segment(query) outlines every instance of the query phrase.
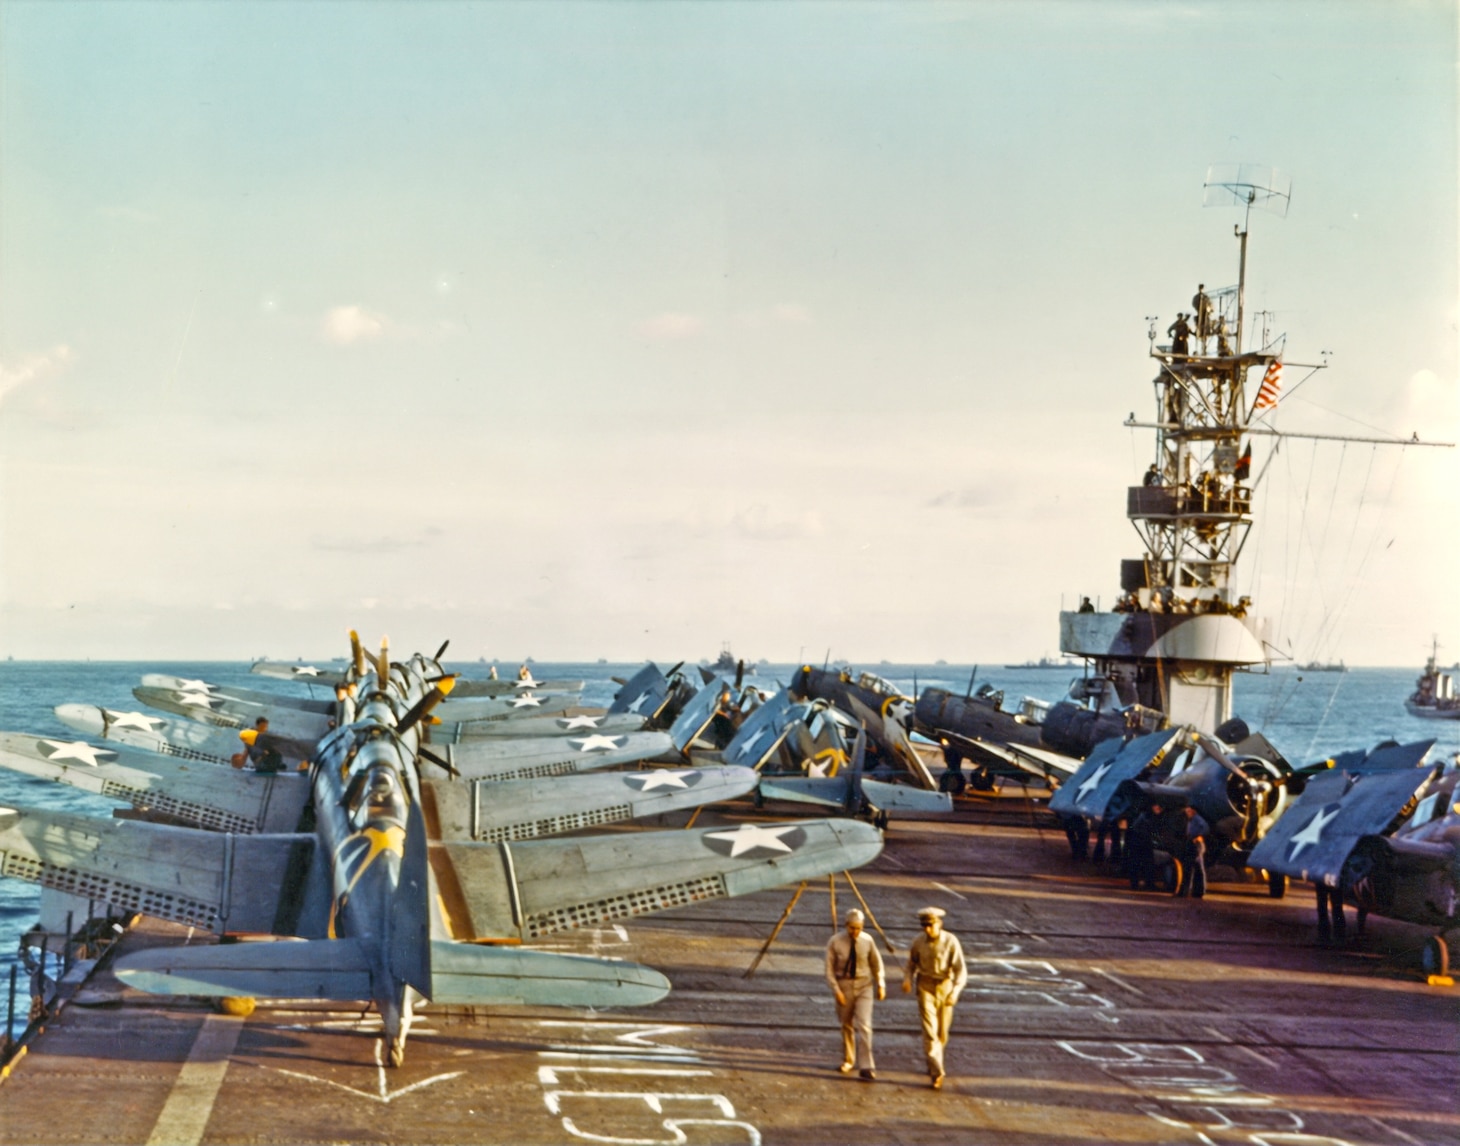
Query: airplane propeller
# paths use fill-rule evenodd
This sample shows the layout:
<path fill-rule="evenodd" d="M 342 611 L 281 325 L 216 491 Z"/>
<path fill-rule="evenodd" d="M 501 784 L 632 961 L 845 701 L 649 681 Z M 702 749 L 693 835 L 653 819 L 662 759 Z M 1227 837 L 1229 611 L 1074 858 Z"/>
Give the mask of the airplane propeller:
<path fill-rule="evenodd" d="M 454 779 L 460 778 L 461 773 L 449 761 L 423 746 L 418 744 L 417 751 L 418 756 L 423 758 L 443 769 Z"/>
<path fill-rule="evenodd" d="M 426 717 L 435 706 L 445 699 L 452 689 L 458 674 L 453 674 L 435 685 L 397 722 L 396 731 L 398 735 L 402 735 Z"/>
<path fill-rule="evenodd" d="M 376 666 L 376 672 L 380 687 L 384 688 L 389 678 L 390 664 L 388 654 L 389 647 L 388 636 L 382 636 L 380 649 Z"/>
<path fill-rule="evenodd" d="M 446 650 L 451 640 L 448 637 L 440 646 L 434 656 L 433 659 L 439 663 Z"/>
<path fill-rule="evenodd" d="M 366 668 L 365 656 L 356 630 L 350 630 L 349 636 L 351 644 L 353 669 L 356 679 L 363 677 Z"/>

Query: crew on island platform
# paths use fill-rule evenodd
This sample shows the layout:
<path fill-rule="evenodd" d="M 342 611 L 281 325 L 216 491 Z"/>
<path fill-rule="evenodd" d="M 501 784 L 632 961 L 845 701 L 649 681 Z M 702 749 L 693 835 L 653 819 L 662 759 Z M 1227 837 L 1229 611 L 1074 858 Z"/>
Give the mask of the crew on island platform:
<path fill-rule="evenodd" d="M 1196 325 L 1196 332 L 1199 337 L 1204 339 L 1214 333 L 1211 298 L 1205 294 L 1204 284 L 1199 284 L 1197 293 L 1192 300 Z"/>
<path fill-rule="evenodd" d="M 1178 355 L 1187 355 L 1189 351 L 1189 338 L 1192 331 L 1186 320 L 1187 315 L 1179 313 L 1177 319 L 1168 329 L 1168 333 L 1172 338 L 1171 353 Z"/>
<path fill-rule="evenodd" d="M 1078 609 L 1078 613 L 1093 613 L 1096 611 L 1094 606 L 1088 596 L 1083 596 Z"/>
<path fill-rule="evenodd" d="M 1161 476 L 1157 465 L 1153 462 L 1146 472 L 1143 479 L 1143 485 L 1146 487 L 1153 487 L 1161 485 Z"/>

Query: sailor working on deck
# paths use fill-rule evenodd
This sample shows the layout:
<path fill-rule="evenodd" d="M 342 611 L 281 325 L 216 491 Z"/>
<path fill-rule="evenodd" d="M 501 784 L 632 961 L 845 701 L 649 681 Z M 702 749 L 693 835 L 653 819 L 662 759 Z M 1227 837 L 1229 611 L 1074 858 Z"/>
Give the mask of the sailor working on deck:
<path fill-rule="evenodd" d="M 525 662 L 519 668 L 517 676 L 519 681 L 530 681 L 532 677 L 531 671 Z"/>
<path fill-rule="evenodd" d="M 1161 478 L 1158 467 L 1155 463 L 1151 463 L 1143 478 L 1143 486 L 1148 487 L 1160 486 L 1161 482 Z"/>
<path fill-rule="evenodd" d="M 1184 831 L 1185 853 L 1182 858 L 1184 866 L 1178 895 L 1202 899 L 1206 890 L 1206 876 L 1205 865 L 1206 841 L 1211 829 L 1208 823 L 1189 803 L 1182 809 L 1185 823 Z"/>
<path fill-rule="evenodd" d="M 1156 884 L 1155 857 L 1155 845 L 1163 810 L 1159 803 L 1155 803 L 1139 814 L 1130 825 L 1126 834 L 1125 853 L 1130 888 L 1136 890 L 1142 888 L 1154 891 Z"/>
<path fill-rule="evenodd" d="M 246 747 L 243 753 L 234 755 L 231 760 L 233 767 L 241 769 L 251 765 L 254 771 L 269 773 L 283 771 L 284 762 L 278 749 L 268 737 L 269 720 L 262 716 L 257 718 L 254 729 L 246 729 L 239 734 Z"/>
<path fill-rule="evenodd" d="M 912 944 L 903 985 L 904 993 L 910 993 L 916 988 L 928 1072 L 933 1089 L 941 1089 L 945 1075 L 945 1053 L 955 1006 L 967 982 L 967 971 L 960 941 L 941 927 L 946 911 L 936 907 L 925 907 L 917 913 L 923 932 Z"/>
<path fill-rule="evenodd" d="M 1179 313 L 1177 319 L 1168 329 L 1168 333 L 1172 338 L 1171 353 L 1178 355 L 1187 355 L 1188 351 L 1191 328 L 1187 323 L 1185 314 Z"/>
<path fill-rule="evenodd" d="M 1315 883 L 1317 902 L 1319 941 L 1324 947 L 1332 943 L 1342 945 L 1346 939 L 1346 924 L 1342 891 L 1337 887 L 1330 887 L 1318 879 Z"/>
<path fill-rule="evenodd" d="M 845 914 L 845 931 L 833 936 L 826 946 L 826 978 L 835 995 L 843 1043 L 843 1060 L 838 1070 L 845 1074 L 857 1069 L 862 1080 L 875 1079 L 872 1024 L 873 1002 L 885 1000 L 885 982 L 883 961 L 872 938 L 864 932 L 864 916 L 860 910 L 852 909 Z"/>
<path fill-rule="evenodd" d="M 1093 613 L 1096 611 L 1094 606 L 1088 596 L 1083 596 L 1077 612 L 1084 613 Z"/>

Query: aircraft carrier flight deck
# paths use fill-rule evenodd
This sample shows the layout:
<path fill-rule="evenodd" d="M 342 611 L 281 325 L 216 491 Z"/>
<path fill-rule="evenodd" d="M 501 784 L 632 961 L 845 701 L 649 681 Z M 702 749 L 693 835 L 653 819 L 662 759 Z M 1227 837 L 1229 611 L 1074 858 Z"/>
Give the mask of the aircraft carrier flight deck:
<path fill-rule="evenodd" d="M 663 970 L 674 990 L 655 1006 L 606 1012 L 500 1008 L 420 1012 L 401 1068 L 382 1067 L 378 1015 L 361 1006 L 261 1002 L 248 1018 L 220 1014 L 209 1001 L 134 993 L 102 969 L 82 985 L 0 1084 L 0 1141 L 7 1143 L 756 1143 L 1110 1143 L 1397 1144 L 1460 1142 L 1460 989 L 1429 984 L 1416 966 L 1424 930 L 1374 916 L 1365 936 L 1335 949 L 1315 945 L 1313 901 L 1304 893 L 1272 900 L 1264 883 L 1217 882 L 1203 901 L 1128 890 L 1107 872 L 1074 861 L 1053 817 L 1018 796 L 963 798 L 953 819 L 894 819 L 883 855 L 851 876 L 897 952 L 887 955 L 888 998 L 875 1009 L 876 1081 L 838 1074 L 839 1038 L 822 955 L 833 926 L 827 881 L 809 885 L 752 977 L 745 975 L 796 890 L 790 886 L 552 937 L 549 950 L 625 957 Z M 933 1092 L 924 1073 L 917 1012 L 899 987 L 919 907 L 942 906 L 968 957 L 970 978 L 953 1026 L 945 1088 Z M 123 949 L 186 941 L 187 929 L 148 921 L 122 940 Z M 839 913 L 857 900 L 842 876 L 833 884 Z M 729 824 L 758 817 L 749 809 L 718 817 Z"/>

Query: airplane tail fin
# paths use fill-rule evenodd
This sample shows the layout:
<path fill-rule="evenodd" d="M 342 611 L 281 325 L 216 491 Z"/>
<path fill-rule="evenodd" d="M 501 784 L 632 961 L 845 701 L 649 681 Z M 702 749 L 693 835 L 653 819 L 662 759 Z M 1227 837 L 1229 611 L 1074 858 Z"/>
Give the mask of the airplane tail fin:
<path fill-rule="evenodd" d="M 427 832 L 423 814 L 418 802 L 412 802 L 409 811 L 399 878 L 390 918 L 389 968 L 395 979 L 407 983 L 423 995 L 429 996 L 432 983 L 432 946 L 430 936 L 430 886 Z"/>
<path fill-rule="evenodd" d="M 669 980 L 659 972 L 636 963 L 529 950 L 518 947 L 483 946 L 438 940 L 432 944 L 433 976 L 429 998 L 438 1005 L 504 1005 L 511 1004 L 589 1007 L 640 1006 L 660 1001 L 670 990 Z"/>

